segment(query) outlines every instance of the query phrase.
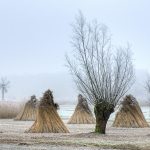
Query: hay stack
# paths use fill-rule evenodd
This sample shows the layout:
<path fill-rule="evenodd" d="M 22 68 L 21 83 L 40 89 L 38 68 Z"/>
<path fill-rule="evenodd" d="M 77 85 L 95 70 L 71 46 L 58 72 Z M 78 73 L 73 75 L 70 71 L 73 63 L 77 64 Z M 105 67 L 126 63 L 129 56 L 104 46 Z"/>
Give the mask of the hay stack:
<path fill-rule="evenodd" d="M 30 100 L 27 102 L 22 110 L 16 117 L 14 120 L 30 121 L 32 121 L 36 119 L 36 115 L 37 105 L 37 100 L 35 95 L 31 96 Z"/>
<path fill-rule="evenodd" d="M 47 90 L 44 94 L 42 98 L 38 107 L 37 113 L 37 117 L 36 120 L 32 126 L 27 132 L 34 133 L 66 133 L 70 132 L 68 130 L 59 116 L 57 112 L 58 104 L 55 104 L 53 100 L 53 96 L 51 91 L 49 90 Z"/>
<path fill-rule="evenodd" d="M 114 123 L 113 122 L 113 127 L 117 127 L 134 128 L 140 128 L 149 127 L 148 123 L 146 122 L 145 118 L 137 101 L 132 95 L 127 95 L 123 100 L 121 104 L 121 106 L 117 114 L 116 115 Z"/>
<path fill-rule="evenodd" d="M 68 123 L 69 124 L 94 124 L 95 122 L 95 118 L 94 118 L 92 113 L 85 98 L 80 94 L 78 96 L 78 103 L 73 114 Z"/>

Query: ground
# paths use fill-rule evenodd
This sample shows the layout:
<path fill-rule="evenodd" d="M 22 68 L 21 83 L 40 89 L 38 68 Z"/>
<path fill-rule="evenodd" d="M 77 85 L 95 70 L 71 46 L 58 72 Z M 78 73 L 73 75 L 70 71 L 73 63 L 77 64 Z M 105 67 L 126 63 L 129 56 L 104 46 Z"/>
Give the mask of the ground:
<path fill-rule="evenodd" d="M 92 132 L 94 129 L 94 125 L 70 125 L 66 124 L 70 132 L 71 133 L 64 134 L 60 133 L 58 134 L 46 133 L 47 134 L 24 133 L 33 123 L 33 121 L 15 121 L 11 119 L 1 119 L 0 122 L 0 150 L 31 150 L 29 149 L 36 150 L 92 150 L 90 149 L 97 150 L 132 150 L 150 150 L 150 129 L 148 128 L 135 129 L 117 128 L 111 127 L 113 121 L 109 121 L 107 127 L 107 131 L 106 135 L 101 135 L 93 133 Z M 67 120 L 62 120 L 66 123 Z"/>

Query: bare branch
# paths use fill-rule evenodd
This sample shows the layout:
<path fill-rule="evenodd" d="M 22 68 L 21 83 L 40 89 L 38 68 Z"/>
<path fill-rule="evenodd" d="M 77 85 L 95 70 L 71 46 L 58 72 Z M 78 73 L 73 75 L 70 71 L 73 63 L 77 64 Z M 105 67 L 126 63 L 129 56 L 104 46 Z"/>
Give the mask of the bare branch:
<path fill-rule="evenodd" d="M 129 52 L 130 51 L 130 47 L 113 49 L 111 43 L 111 36 L 108 29 L 105 25 L 96 23 L 96 21 L 91 24 L 87 22 L 81 12 L 72 27 L 73 27 L 72 45 L 74 49 L 73 53 L 73 57 L 66 57 L 68 66 L 81 93 L 88 99 L 90 103 L 94 104 L 99 104 L 105 102 L 114 106 L 116 106 L 121 97 L 127 92 L 132 85 L 134 81 L 134 71 L 131 56 Z"/>

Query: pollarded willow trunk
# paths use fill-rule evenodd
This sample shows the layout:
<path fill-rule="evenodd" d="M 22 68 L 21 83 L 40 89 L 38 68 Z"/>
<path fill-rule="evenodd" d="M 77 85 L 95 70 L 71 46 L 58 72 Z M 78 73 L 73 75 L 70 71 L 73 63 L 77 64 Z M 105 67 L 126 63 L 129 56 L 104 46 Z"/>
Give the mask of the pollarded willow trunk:
<path fill-rule="evenodd" d="M 110 103 L 104 102 L 103 102 L 99 104 L 95 104 L 94 111 L 96 119 L 96 124 L 95 131 L 96 133 L 105 134 L 106 129 L 106 125 L 109 118 L 112 112 L 114 112 L 114 106 L 109 104 Z"/>

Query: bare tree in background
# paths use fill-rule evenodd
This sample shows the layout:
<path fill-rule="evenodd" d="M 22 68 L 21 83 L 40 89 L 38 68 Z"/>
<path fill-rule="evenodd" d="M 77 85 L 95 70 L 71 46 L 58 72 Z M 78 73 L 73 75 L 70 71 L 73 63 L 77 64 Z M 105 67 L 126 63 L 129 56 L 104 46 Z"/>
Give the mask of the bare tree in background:
<path fill-rule="evenodd" d="M 73 31 L 72 44 L 74 48 L 73 54 L 72 58 L 67 56 L 67 63 L 76 83 L 78 88 L 83 95 L 87 98 L 90 103 L 94 105 L 94 111 L 96 119 L 96 123 L 95 132 L 105 134 L 106 125 L 111 113 L 114 112 L 114 109 L 120 99 L 129 89 L 133 83 L 134 79 L 134 71 L 132 63 L 131 56 L 129 53 L 130 47 L 125 48 L 121 48 L 115 49 L 115 54 L 112 53 L 112 49 L 111 40 L 111 36 L 109 33 L 108 29 L 105 25 L 97 24 L 96 21 L 91 24 L 87 23 L 81 12 L 76 19 L 76 21 L 73 25 Z"/>
<path fill-rule="evenodd" d="M 8 87 L 10 83 L 6 78 L 1 78 L 0 87 L 0 89 L 2 93 L 2 100 L 4 100 L 5 93 L 8 91 Z"/>

